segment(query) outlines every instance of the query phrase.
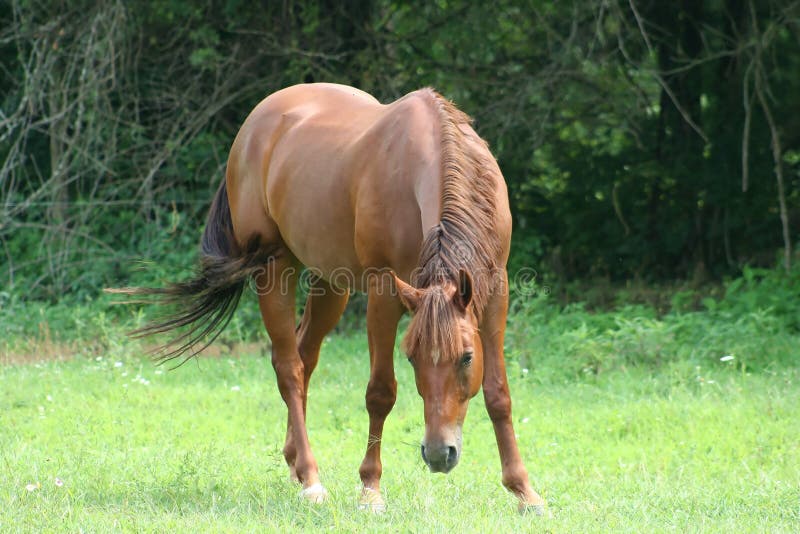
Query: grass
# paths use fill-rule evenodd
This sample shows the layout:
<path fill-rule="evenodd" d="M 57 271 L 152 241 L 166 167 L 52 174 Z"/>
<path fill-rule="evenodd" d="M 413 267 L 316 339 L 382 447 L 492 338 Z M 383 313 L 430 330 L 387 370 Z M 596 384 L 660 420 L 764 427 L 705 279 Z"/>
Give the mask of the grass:
<path fill-rule="evenodd" d="M 417 448 L 423 432 L 422 403 L 416 393 L 412 370 L 397 350 L 399 401 L 386 423 L 383 443 L 385 515 L 357 512 L 358 468 L 364 453 L 368 420 L 362 399 L 369 371 L 363 325 L 327 338 L 309 393 L 309 435 L 331 500 L 316 507 L 300 500 L 281 456 L 286 414 L 265 349 L 266 343 L 253 302 L 244 302 L 212 357 L 196 360 L 173 372 L 144 359 L 142 346 L 125 338 L 122 331 L 145 320 L 140 312 L 93 302 L 29 303 L 0 292 L 0 324 L 6 334 L 0 343 L 0 532 L 109 531 L 287 532 L 321 530 L 340 532 L 621 532 L 720 532 L 800 532 L 800 276 L 749 270 L 728 285 L 719 300 L 684 292 L 675 294 L 667 314 L 642 305 L 590 312 L 580 303 L 560 308 L 545 298 L 516 299 L 510 316 L 506 350 L 518 441 L 536 489 L 549 501 L 547 517 L 517 516 L 515 498 L 502 489 L 496 444 L 480 396 L 473 400 L 465 425 L 462 463 L 448 476 L 430 474 L 424 467 Z"/>
<path fill-rule="evenodd" d="M 422 434 L 422 406 L 414 388 L 412 371 L 398 353 L 399 398 L 384 434 L 384 488 L 389 508 L 385 515 L 376 516 L 356 511 L 358 468 L 364 451 L 367 423 L 362 397 L 368 374 L 365 335 L 331 337 L 326 343 L 310 392 L 310 436 L 331 501 L 318 507 L 300 501 L 280 455 L 286 415 L 268 359 L 255 355 L 203 359 L 171 372 L 137 356 L 133 345 L 111 348 L 101 356 L 0 366 L 0 531 L 124 531 L 279 532 L 312 530 L 417 532 L 626 531 L 718 531 L 793 532 L 800 528 L 800 394 L 798 369 L 791 367 L 751 374 L 733 362 L 717 362 L 688 376 L 636 368 L 543 383 L 533 372 L 525 372 L 515 357 L 509 363 L 517 433 L 534 485 L 549 502 L 550 517 L 517 516 L 513 497 L 501 487 L 499 463 L 490 424 L 479 396 L 473 401 L 464 430 L 463 462 L 448 476 L 427 474 L 417 448 Z"/>

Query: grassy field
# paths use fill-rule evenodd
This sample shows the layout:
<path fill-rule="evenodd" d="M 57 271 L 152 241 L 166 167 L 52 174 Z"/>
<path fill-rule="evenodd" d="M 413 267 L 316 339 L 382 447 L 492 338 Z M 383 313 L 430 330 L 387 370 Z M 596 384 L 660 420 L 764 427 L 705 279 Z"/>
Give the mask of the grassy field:
<path fill-rule="evenodd" d="M 297 487 L 290 482 L 280 453 L 286 416 L 268 360 L 259 354 L 200 359 L 174 371 L 151 365 L 131 344 L 108 348 L 105 354 L 62 361 L 38 361 L 0 366 L 0 531 L 214 531 L 330 531 L 451 532 L 723 531 L 792 532 L 800 529 L 800 372 L 792 367 L 749 373 L 733 359 L 682 373 L 635 368 L 563 379 L 541 380 L 542 373 L 525 370 L 512 352 L 509 366 L 517 433 L 534 485 L 550 503 L 548 517 L 517 516 L 514 498 L 502 488 L 494 437 L 479 395 L 473 402 L 464 429 L 463 462 L 448 476 L 428 474 L 419 456 L 418 444 L 422 434 L 422 409 L 408 364 L 398 353 L 399 398 L 384 434 L 384 488 L 389 508 L 382 516 L 356 511 L 358 468 L 364 450 L 367 417 L 362 405 L 368 365 L 364 335 L 328 338 L 310 393 L 310 435 L 331 500 L 321 506 L 300 501 Z"/>
<path fill-rule="evenodd" d="M 389 510 L 381 516 L 358 511 L 358 468 L 364 452 L 368 420 L 362 400 L 368 374 L 366 337 L 354 314 L 344 331 L 327 338 L 309 396 L 311 441 L 331 498 L 321 506 L 301 501 L 281 456 L 286 414 L 267 355 L 267 342 L 249 294 L 211 357 L 195 360 L 172 372 L 145 359 L 143 346 L 124 337 L 123 330 L 145 320 L 138 310 L 107 306 L 107 302 L 28 304 L 0 292 L 0 324 L 6 336 L 0 341 L 0 532 L 93 532 L 122 531 L 277 532 L 323 530 L 339 532 L 685 532 L 800 532 L 800 275 L 748 271 L 712 298 L 687 291 L 673 293 L 668 311 L 632 304 L 637 296 L 623 293 L 618 305 L 601 312 L 579 304 L 559 306 L 546 297 L 516 298 L 510 317 L 506 349 L 518 439 L 535 488 L 549 501 L 546 517 L 517 516 L 515 498 L 503 489 L 494 437 L 479 394 L 473 402 L 464 427 L 463 455 L 459 466 L 448 476 L 428 474 L 418 453 L 424 419 L 411 368 L 397 349 L 399 399 L 385 429 L 383 490 Z"/>

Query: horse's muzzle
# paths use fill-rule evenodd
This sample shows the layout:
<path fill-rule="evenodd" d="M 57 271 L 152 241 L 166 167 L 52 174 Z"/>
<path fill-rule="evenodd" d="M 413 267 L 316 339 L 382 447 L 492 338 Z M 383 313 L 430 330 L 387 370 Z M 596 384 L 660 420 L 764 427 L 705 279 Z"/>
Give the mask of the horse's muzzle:
<path fill-rule="evenodd" d="M 447 473 L 453 469 L 457 464 L 460 456 L 460 452 L 456 446 L 444 444 L 437 446 L 427 446 L 423 443 L 421 446 L 421 454 L 424 461 L 429 468 L 431 472 L 436 472 Z"/>

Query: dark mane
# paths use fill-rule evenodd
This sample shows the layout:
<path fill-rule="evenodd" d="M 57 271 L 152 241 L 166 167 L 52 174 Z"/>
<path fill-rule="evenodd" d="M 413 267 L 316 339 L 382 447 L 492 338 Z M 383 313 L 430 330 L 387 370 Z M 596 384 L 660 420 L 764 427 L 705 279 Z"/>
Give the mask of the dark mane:
<path fill-rule="evenodd" d="M 479 321 L 491 290 L 502 246 L 494 224 L 496 210 L 494 181 L 492 175 L 491 155 L 485 142 L 478 137 L 467 134 L 461 127 L 471 125 L 471 119 L 443 97 L 431 89 L 424 89 L 438 117 L 441 132 L 442 188 L 440 222 L 425 235 L 412 284 L 419 288 L 444 285 L 448 283 L 457 284 L 459 269 L 471 275 L 473 285 L 472 302 Z M 438 290 L 425 292 L 407 331 L 405 345 L 408 352 L 431 354 L 435 362 L 440 358 L 450 359 L 460 356 L 462 349 L 454 312 L 449 301 Z M 482 150 L 474 150 L 469 143 L 476 143 Z"/>

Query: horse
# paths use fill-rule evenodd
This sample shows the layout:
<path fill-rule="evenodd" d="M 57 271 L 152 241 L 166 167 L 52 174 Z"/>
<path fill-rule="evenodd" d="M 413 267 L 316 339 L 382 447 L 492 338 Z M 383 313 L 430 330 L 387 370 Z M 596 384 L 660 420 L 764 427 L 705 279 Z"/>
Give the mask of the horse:
<path fill-rule="evenodd" d="M 283 454 L 293 480 L 302 484 L 301 496 L 315 503 L 326 499 L 306 430 L 307 393 L 323 339 L 336 325 L 353 290 L 367 293 L 367 333 L 371 373 L 365 395 L 369 424 L 367 447 L 359 472 L 362 483 L 359 507 L 382 512 L 386 505 L 380 491 L 382 430 L 397 394 L 393 355 L 398 323 L 405 312 L 412 314 L 402 346 L 414 370 L 417 390 L 423 400 L 425 430 L 419 451 L 430 472 L 447 473 L 457 465 L 461 454 L 462 426 L 470 399 L 483 387 L 485 406 L 492 421 L 502 467 L 502 484 L 518 498 L 519 510 L 543 513 L 545 502 L 532 488 L 515 439 L 503 349 L 509 287 L 506 266 L 510 248 L 511 220 L 506 184 L 495 158 L 473 128 L 471 119 L 433 89 L 423 88 L 385 105 L 359 89 L 336 84 L 314 83 L 287 87 L 264 98 L 249 114 L 232 143 L 225 176 L 213 200 L 201 242 L 201 261 L 195 278 L 161 288 L 123 288 L 110 291 L 179 306 L 174 315 L 136 331 L 141 336 L 178 329 L 183 332 L 167 344 L 162 359 L 196 355 L 200 342 L 218 335 L 230 319 L 246 286 L 254 281 L 263 322 L 271 340 L 271 360 L 288 414 Z M 295 293 L 303 266 L 314 273 L 302 317 L 296 326 Z"/>

